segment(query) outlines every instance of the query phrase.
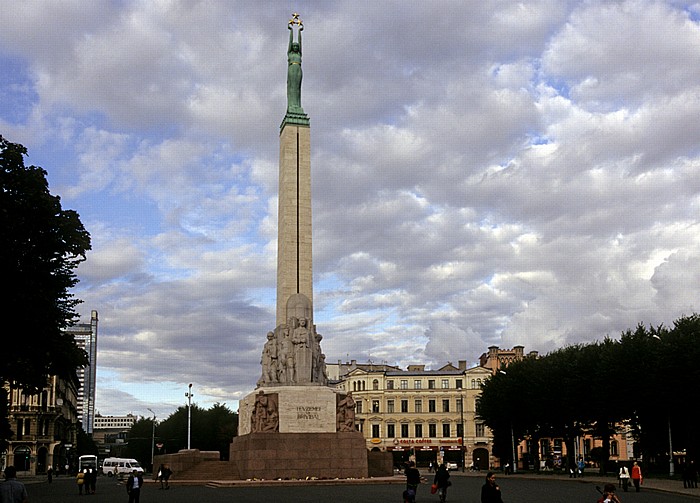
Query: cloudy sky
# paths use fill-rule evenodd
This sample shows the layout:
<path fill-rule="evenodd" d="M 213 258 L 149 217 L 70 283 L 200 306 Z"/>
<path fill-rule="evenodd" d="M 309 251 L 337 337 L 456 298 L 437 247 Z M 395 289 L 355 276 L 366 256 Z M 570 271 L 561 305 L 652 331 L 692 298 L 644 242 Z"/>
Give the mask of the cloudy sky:
<path fill-rule="evenodd" d="M 700 288 L 700 2 L 646 1 L 326 2 L 281 2 L 141 0 L 14 1 L 0 10 L 0 134 L 29 148 L 27 163 L 43 166 L 64 208 L 78 211 L 94 246 L 78 272 L 81 321 L 94 309 L 100 314 L 97 409 L 103 414 L 167 415 L 186 401 L 187 384 L 193 383 L 194 402 L 206 408 L 218 400 L 237 410 L 237 399 L 254 390 L 265 333 L 274 328 L 279 126 L 286 108 L 287 19 L 296 10 L 304 21 L 302 105 L 311 118 L 315 319 L 328 362 L 353 359 L 394 364 L 425 363 L 430 367 L 466 359 L 471 367 L 490 345 L 548 352 L 567 345 L 611 338 L 640 323 L 658 325 L 697 311 Z"/>

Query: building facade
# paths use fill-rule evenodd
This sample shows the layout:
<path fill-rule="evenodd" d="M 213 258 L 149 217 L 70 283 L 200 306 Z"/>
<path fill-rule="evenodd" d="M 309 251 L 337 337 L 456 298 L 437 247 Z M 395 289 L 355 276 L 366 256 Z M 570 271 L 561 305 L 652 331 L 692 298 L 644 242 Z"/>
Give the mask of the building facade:
<path fill-rule="evenodd" d="M 97 348 L 98 314 L 96 310 L 92 310 L 90 322 L 76 324 L 69 327 L 64 332 L 73 335 L 78 346 L 86 352 L 88 359 L 88 365 L 77 370 L 79 384 L 77 400 L 78 416 L 84 431 L 91 436 L 93 432 L 93 422 L 95 415 L 96 378 L 97 358 Z"/>
<path fill-rule="evenodd" d="M 77 383 L 51 376 L 48 380 L 47 384 L 39 393 L 29 394 L 20 389 L 6 385 L 10 402 L 9 411 L 9 418 L 14 434 L 0 464 L 5 466 L 14 465 L 20 475 L 33 475 L 46 473 L 47 468 L 52 465 L 57 472 L 65 472 L 65 465 L 74 466 L 78 428 L 77 395 Z"/>
<path fill-rule="evenodd" d="M 476 416 L 476 400 L 480 393 L 483 382 L 491 376 L 491 372 L 483 367 L 466 368 L 466 361 L 460 361 L 457 367 L 449 363 L 437 370 L 426 370 L 424 365 L 410 365 L 405 371 L 389 365 L 362 364 L 343 364 L 351 370 L 339 377 L 336 389 L 351 393 L 356 405 L 356 426 L 364 435 L 369 450 L 392 451 L 395 465 L 399 466 L 406 461 L 413 460 L 420 466 L 445 462 L 455 463 L 459 467 L 478 467 L 485 470 L 493 465 L 492 450 L 492 433 Z M 345 371 L 339 363 L 340 372 Z"/>

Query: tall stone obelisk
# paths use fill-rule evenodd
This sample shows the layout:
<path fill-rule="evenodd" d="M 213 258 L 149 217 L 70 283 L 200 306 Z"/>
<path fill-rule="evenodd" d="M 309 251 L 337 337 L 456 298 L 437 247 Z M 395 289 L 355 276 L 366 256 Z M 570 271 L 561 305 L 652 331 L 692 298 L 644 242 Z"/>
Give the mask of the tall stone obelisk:
<path fill-rule="evenodd" d="M 325 360 L 320 344 L 322 338 L 313 321 L 310 131 L 309 119 L 301 106 L 301 65 L 303 24 L 295 13 L 288 25 L 289 31 L 287 86 L 287 110 L 280 128 L 277 289 L 276 328 L 268 333 L 261 355 L 262 372 L 255 391 L 239 401 L 239 427 L 230 449 L 232 468 L 240 478 L 360 478 L 368 475 L 367 449 L 362 434 L 354 428 L 355 403 L 349 393 L 339 393 L 328 387 Z M 293 40 L 296 27 L 298 38 Z"/>
<path fill-rule="evenodd" d="M 288 50 L 287 111 L 281 125 L 280 138 L 279 169 L 278 246 L 277 281 L 277 307 L 276 314 L 277 326 L 288 322 L 287 303 L 291 296 L 301 294 L 313 305 L 312 253 L 311 165 L 310 160 L 310 130 L 309 119 L 301 106 L 301 92 L 302 70 L 301 62 L 303 25 L 296 16 L 289 24 L 290 34 Z M 293 26 L 297 21 L 299 27 L 297 43 L 293 39 Z"/>

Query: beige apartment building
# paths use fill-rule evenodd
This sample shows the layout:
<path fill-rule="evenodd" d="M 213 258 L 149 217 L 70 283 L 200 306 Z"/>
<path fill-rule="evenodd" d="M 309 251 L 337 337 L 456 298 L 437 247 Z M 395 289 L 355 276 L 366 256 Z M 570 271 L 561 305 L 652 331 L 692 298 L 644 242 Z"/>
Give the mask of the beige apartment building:
<path fill-rule="evenodd" d="M 393 366 L 365 364 L 339 364 L 337 389 L 351 393 L 356 403 L 356 426 L 364 435 L 369 450 L 392 451 L 397 467 L 407 460 L 415 460 L 418 466 L 427 466 L 431 463 L 454 463 L 459 467 L 477 467 L 487 469 L 494 464 L 491 453 L 493 439 L 490 431 L 476 416 L 476 400 L 481 392 L 482 383 L 491 376 L 491 370 L 481 367 L 467 368 L 466 361 L 459 361 L 457 368 L 450 363 L 436 370 L 426 370 L 424 365 L 410 365 L 405 371 Z M 337 369 L 331 368 L 330 374 Z"/>

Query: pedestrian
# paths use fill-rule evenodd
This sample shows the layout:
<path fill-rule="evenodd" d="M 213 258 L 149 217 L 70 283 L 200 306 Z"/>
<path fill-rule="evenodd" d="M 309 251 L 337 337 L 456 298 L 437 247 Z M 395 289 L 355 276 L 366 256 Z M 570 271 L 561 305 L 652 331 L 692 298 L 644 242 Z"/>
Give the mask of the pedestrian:
<path fill-rule="evenodd" d="M 16 468 L 11 465 L 6 467 L 4 473 L 5 477 L 5 481 L 0 484 L 0 503 L 28 503 L 29 501 L 25 485 L 16 479 Z"/>
<path fill-rule="evenodd" d="M 161 485 L 160 489 L 165 489 L 165 490 L 169 489 L 169 479 L 172 474 L 172 472 L 167 464 L 161 464 L 159 469 L 158 476 Z"/>
<path fill-rule="evenodd" d="M 615 488 L 614 484 L 610 483 L 606 483 L 603 490 L 602 495 L 597 501 L 597 503 L 621 503 L 620 499 L 619 499 L 615 493 Z"/>
<path fill-rule="evenodd" d="M 619 475 L 619 479 L 623 488 L 624 492 L 628 492 L 629 485 L 630 479 L 630 475 L 629 470 L 626 465 L 622 464 L 620 468 Z"/>
<path fill-rule="evenodd" d="M 698 473 L 696 465 L 694 460 L 691 460 L 686 463 L 687 469 L 688 484 L 687 488 L 698 488 Z"/>
<path fill-rule="evenodd" d="M 414 503 L 416 497 L 418 485 L 420 484 L 421 480 L 420 472 L 416 467 L 414 461 L 409 461 L 405 470 L 406 482 L 406 490 L 404 493 L 404 499 L 409 503 Z"/>
<path fill-rule="evenodd" d="M 77 475 L 76 476 L 76 482 L 78 487 L 79 495 L 83 495 L 83 490 L 85 483 L 87 469 L 83 471 L 78 471 Z M 87 494 L 87 490 L 86 488 L 86 492 Z"/>
<path fill-rule="evenodd" d="M 139 503 L 140 495 L 141 488 L 143 487 L 143 476 L 134 469 L 132 473 L 129 477 L 127 481 L 126 489 L 129 496 L 129 503 Z"/>
<path fill-rule="evenodd" d="M 89 494 L 95 494 L 96 490 L 97 473 L 96 468 L 95 468 L 90 467 L 88 471 L 89 473 L 89 477 L 88 484 Z"/>
<path fill-rule="evenodd" d="M 640 492 L 640 486 L 642 483 L 643 478 L 640 466 L 638 465 L 637 461 L 634 461 L 631 472 L 631 478 L 635 488 L 635 492 Z"/>
<path fill-rule="evenodd" d="M 583 477 L 585 467 L 585 463 L 583 459 L 584 458 L 580 458 L 578 462 L 578 475 L 579 477 Z"/>
<path fill-rule="evenodd" d="M 485 483 L 482 487 L 481 492 L 481 503 L 503 503 L 501 493 L 500 487 L 496 483 L 496 478 L 493 472 L 489 471 L 486 476 Z"/>
<path fill-rule="evenodd" d="M 433 482 L 437 487 L 437 491 L 439 496 L 439 502 L 444 503 L 446 500 L 447 488 L 451 485 L 450 474 L 445 463 L 441 463 L 436 471 Z"/>
<path fill-rule="evenodd" d="M 47 469 L 47 480 L 50 485 L 52 482 L 53 475 L 53 471 L 52 466 L 49 466 Z"/>

